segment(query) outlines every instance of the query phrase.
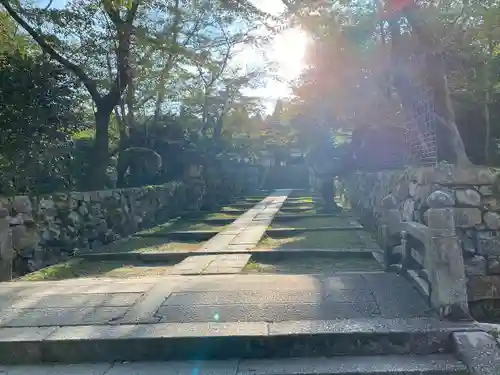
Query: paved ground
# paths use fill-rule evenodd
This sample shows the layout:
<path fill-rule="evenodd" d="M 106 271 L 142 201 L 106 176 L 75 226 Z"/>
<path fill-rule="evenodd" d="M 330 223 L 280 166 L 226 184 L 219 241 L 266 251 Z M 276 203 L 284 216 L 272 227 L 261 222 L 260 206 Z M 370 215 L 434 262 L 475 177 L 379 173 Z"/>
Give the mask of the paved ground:
<path fill-rule="evenodd" d="M 223 230 L 208 241 L 200 248 L 200 251 L 211 252 L 219 252 L 224 251 L 226 254 L 223 255 L 190 256 L 175 266 L 169 273 L 176 275 L 190 275 L 239 273 L 245 266 L 250 258 L 249 254 L 228 254 L 227 252 L 252 249 L 260 240 L 274 217 L 278 212 L 291 192 L 289 189 L 278 189 L 246 212 Z"/>
<path fill-rule="evenodd" d="M 403 278 L 395 274 L 381 272 L 341 273 L 327 275 L 298 275 L 238 274 L 252 255 L 237 253 L 255 246 L 289 194 L 289 190 L 276 192 L 245 213 L 225 230 L 206 243 L 201 250 L 211 253 L 188 257 L 174 267 L 173 273 L 167 276 L 129 280 L 103 279 L 77 279 L 49 282 L 17 282 L 0 284 L 0 343 L 22 341 L 38 341 L 59 342 L 83 340 L 131 338 L 161 338 L 239 336 L 245 337 L 357 331 L 370 332 L 381 329 L 401 331 L 417 325 L 442 324 L 430 313 L 428 305 L 418 292 Z M 51 375 L 65 374 L 74 375 L 132 375 L 167 373 L 163 363 L 137 364 L 114 364 L 71 366 L 0 367 L 0 374 Z M 169 363 L 168 373 L 179 375 L 238 374 L 251 375 L 257 363 L 228 361 L 223 364 L 212 363 L 206 366 L 199 363 Z M 359 366 L 355 363 L 334 362 L 316 363 L 312 367 L 326 368 L 330 366 Z M 367 366 L 378 366 L 377 361 L 367 360 Z M 417 367 L 436 362 L 422 361 Z"/>
<path fill-rule="evenodd" d="M 147 278 L 132 281 L 88 280 L 81 279 L 52 282 L 21 282 L 0 285 L 0 327 L 53 326 L 106 324 L 218 322 L 275 322 L 297 320 L 325 320 L 343 318 L 382 317 L 386 318 L 422 316 L 427 314 L 428 306 L 417 292 L 402 278 L 396 274 L 378 273 L 345 274 L 329 277 L 298 275 L 224 275 L 202 276 L 170 276 L 158 278 Z"/>
<path fill-rule="evenodd" d="M 413 373 L 427 373 L 447 370 L 446 374 L 461 374 L 465 367 L 450 355 L 446 356 L 434 355 L 409 358 L 402 356 L 394 355 L 380 357 L 380 356 L 342 358 L 301 358 L 274 360 L 213 361 L 207 362 L 200 361 L 192 362 L 167 362 L 132 363 L 64 365 L 57 365 L 6 367 L 0 367 L 0 374 L 5 375 L 159 375 L 227 375 L 284 374 L 331 374 L 339 372 L 353 374 L 367 373 L 369 371 L 388 371 L 395 373 L 402 368 Z"/>
<path fill-rule="evenodd" d="M 188 257 L 175 266 L 171 275 L 157 278 L 144 278 L 132 280 L 76 279 L 53 282 L 20 282 L 0 284 L 0 327 L 20 327 L 157 323 L 228 322 L 275 322 L 301 320 L 325 320 L 343 318 L 403 318 L 427 315 L 428 305 L 406 280 L 394 274 L 381 273 L 340 273 L 335 276 L 238 274 L 252 255 L 232 253 L 239 250 L 239 246 L 255 246 L 291 191 L 287 190 L 277 190 L 254 206 L 206 244 L 202 250 L 211 251 L 211 254 Z M 213 251 L 225 251 L 225 254 L 214 254 Z M 236 275 L 216 275 L 223 273 Z"/>

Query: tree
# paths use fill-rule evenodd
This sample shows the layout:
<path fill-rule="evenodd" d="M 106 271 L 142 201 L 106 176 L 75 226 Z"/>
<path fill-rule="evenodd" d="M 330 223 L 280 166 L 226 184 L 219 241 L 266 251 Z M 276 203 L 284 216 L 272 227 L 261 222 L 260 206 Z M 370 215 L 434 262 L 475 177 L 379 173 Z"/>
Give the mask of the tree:
<path fill-rule="evenodd" d="M 440 137 L 441 143 L 449 151 L 444 158 L 463 166 L 470 164 L 460 135 L 457 128 L 448 85 L 446 72 L 436 30 L 424 18 L 424 13 L 412 1 L 404 2 L 407 6 L 390 15 L 388 28 L 375 17 L 376 13 L 373 7 L 360 4 L 333 4 L 325 2 L 320 5 L 313 1 L 304 3 L 290 0 L 282 0 L 288 8 L 298 18 L 300 23 L 317 36 L 316 46 L 320 48 L 316 55 L 316 61 L 327 63 L 335 74 L 326 74 L 326 69 L 317 65 L 308 71 L 300 90 L 313 92 L 317 97 L 304 100 L 310 105 L 325 97 L 329 98 L 335 113 L 336 118 L 356 124 L 364 123 L 368 119 L 386 118 L 395 123 L 403 123 L 413 110 L 410 106 L 412 93 L 402 86 L 402 80 L 392 79 L 393 83 L 400 100 L 396 101 L 389 95 L 382 95 L 391 73 L 391 61 L 400 61 L 408 57 L 408 46 L 424 48 L 427 60 L 422 78 L 433 92 L 438 129 L 442 129 L 446 136 Z M 410 27 L 410 33 L 402 35 L 399 19 L 401 15 L 407 20 Z M 314 8 L 313 16 L 306 16 Z M 426 9 L 426 15 L 432 14 L 430 9 Z M 323 85 L 315 86 L 322 81 Z M 402 105 L 403 112 L 398 109 Z"/>
<path fill-rule="evenodd" d="M 86 127 L 83 117 L 83 108 L 78 104 L 80 97 L 78 89 L 66 72 L 43 57 L 15 52 L 10 54 L 0 54 L 0 78 L 2 82 L 0 93 L 0 103 L 2 103 L 2 114 L 0 118 L 0 159 L 2 172 L 0 189 L 2 193 L 12 193 L 36 191 L 41 192 L 57 188 L 66 189 L 70 182 L 66 178 L 69 171 L 64 169 L 67 165 L 67 154 L 58 150 L 65 147 L 70 139 L 71 134 Z"/>
<path fill-rule="evenodd" d="M 72 2 L 64 10 L 52 10 L 47 13 L 38 8 L 24 9 L 17 7 L 9 0 L 0 0 L 9 15 L 30 35 L 43 51 L 67 70 L 75 75 L 86 88 L 95 106 L 95 133 L 93 173 L 92 180 L 95 188 L 100 188 L 105 185 L 106 171 L 109 158 L 109 127 L 110 117 L 115 107 L 119 102 L 129 80 L 131 39 L 134 32 L 133 24 L 139 8 L 140 0 L 132 0 L 129 6 L 117 1 L 110 0 L 100 1 L 84 1 L 76 0 Z M 100 85 L 101 81 L 100 77 L 92 71 L 87 60 L 90 56 L 81 56 L 88 52 L 88 47 L 95 53 L 98 48 L 105 54 L 111 49 L 115 59 L 115 72 L 113 81 L 108 85 Z M 32 26 L 29 21 L 25 18 L 24 14 L 33 14 L 37 20 L 45 26 L 43 18 L 49 18 L 55 32 L 60 31 L 59 36 L 52 34 L 49 26 L 47 32 L 40 31 L 40 27 Z M 80 55 L 75 54 L 70 53 L 80 49 Z"/>

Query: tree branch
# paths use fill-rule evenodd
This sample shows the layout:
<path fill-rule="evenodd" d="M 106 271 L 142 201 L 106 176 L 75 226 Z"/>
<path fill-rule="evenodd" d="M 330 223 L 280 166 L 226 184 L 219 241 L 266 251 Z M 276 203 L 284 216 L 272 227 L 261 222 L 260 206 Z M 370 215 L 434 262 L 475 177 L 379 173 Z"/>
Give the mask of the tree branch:
<path fill-rule="evenodd" d="M 96 82 L 87 75 L 80 66 L 71 61 L 67 58 L 63 56 L 58 52 L 46 41 L 44 37 L 35 31 L 34 28 L 29 25 L 27 21 L 22 18 L 10 4 L 9 0 L 0 0 L 0 4 L 2 4 L 10 16 L 31 36 L 44 52 L 67 69 L 75 74 L 80 79 L 87 89 L 92 98 L 97 102 L 101 100 L 101 96 L 98 92 Z"/>
<path fill-rule="evenodd" d="M 117 31 L 118 46 L 117 47 L 117 74 L 115 82 L 111 90 L 103 99 L 109 103 L 115 103 L 118 101 L 126 87 L 130 76 L 130 60 L 131 38 L 133 30 L 132 24 L 137 12 L 140 0 L 133 1 L 130 9 L 127 14 L 125 22 L 117 15 L 116 11 L 108 5 L 105 9 L 106 12 L 115 26 Z"/>

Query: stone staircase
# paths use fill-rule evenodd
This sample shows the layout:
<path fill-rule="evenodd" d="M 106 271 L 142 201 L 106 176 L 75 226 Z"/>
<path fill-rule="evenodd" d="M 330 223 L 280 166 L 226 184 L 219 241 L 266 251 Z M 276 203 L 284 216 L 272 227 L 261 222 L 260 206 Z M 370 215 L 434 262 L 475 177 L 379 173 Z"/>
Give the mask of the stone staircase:
<path fill-rule="evenodd" d="M 443 320 L 404 276 L 386 272 L 339 272 L 332 275 L 297 275 L 235 274 L 226 270 L 243 266 L 219 265 L 227 254 L 250 257 L 257 238 L 261 237 L 285 199 L 272 196 L 267 203 L 260 203 L 205 245 L 199 254 L 188 256 L 200 271 L 195 273 L 186 263 L 170 275 L 133 280 L 81 279 L 52 282 L 20 282 L 0 285 L 0 364 L 0 374 L 143 375 L 157 374 L 196 375 L 445 375 L 500 375 L 500 353 L 495 339 L 478 322 Z M 367 251 L 360 250 L 341 253 L 349 257 L 366 256 Z M 260 256 L 279 253 L 259 249 Z M 224 268 L 225 272 L 203 272 L 218 267 Z M 220 255 L 216 250 L 223 242 L 225 249 Z M 154 258 L 160 254 L 147 254 Z"/>

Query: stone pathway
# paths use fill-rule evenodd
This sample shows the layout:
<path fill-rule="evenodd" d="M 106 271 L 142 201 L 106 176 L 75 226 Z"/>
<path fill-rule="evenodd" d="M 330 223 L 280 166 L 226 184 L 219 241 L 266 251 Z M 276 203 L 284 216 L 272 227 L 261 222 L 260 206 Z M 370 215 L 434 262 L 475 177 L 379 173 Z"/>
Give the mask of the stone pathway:
<path fill-rule="evenodd" d="M 240 274 L 252 255 L 249 251 L 256 245 L 292 190 L 278 190 L 254 206 L 204 245 L 196 256 L 190 256 L 172 268 L 174 273 L 159 277 L 145 277 L 134 279 L 72 279 L 60 281 L 0 283 L 0 363 L 24 364 L 46 362 L 93 363 L 89 365 L 0 366 L 0 375 L 149 375 L 163 373 L 175 375 L 269 375 L 290 374 L 301 375 L 324 374 L 406 374 L 467 375 L 466 368 L 451 352 L 453 332 L 459 331 L 465 335 L 482 331 L 481 326 L 473 322 L 442 322 L 429 308 L 427 302 L 406 279 L 396 274 L 381 272 L 341 272 L 315 275 Z M 288 252 L 320 253 L 333 251 L 326 249 L 295 249 Z M 270 254 L 282 253 L 260 249 L 255 251 Z M 137 361 L 176 361 L 174 362 L 140 362 Z"/>
<path fill-rule="evenodd" d="M 70 280 L 55 282 L 20 282 L 0 285 L 0 363 L 62 362 L 66 363 L 188 359 L 197 358 L 252 358 L 348 355 L 377 355 L 383 345 L 393 354 L 407 353 L 415 348 L 423 354 L 433 354 L 447 345 L 452 330 L 479 330 L 473 323 L 444 323 L 430 313 L 426 303 L 406 280 L 394 274 L 377 272 L 373 273 L 347 273 L 329 277 L 298 275 L 235 275 L 171 276 L 122 281 L 110 280 Z M 361 337 L 366 343 L 365 352 L 359 353 Z M 422 342 L 432 343 L 428 350 Z"/>
<path fill-rule="evenodd" d="M 292 190 L 279 189 L 274 192 L 243 214 L 226 228 L 208 241 L 201 247 L 199 251 L 206 252 L 226 252 L 248 250 L 256 246 L 266 231 L 273 218 L 278 212 Z M 175 266 L 169 273 L 173 275 L 229 274 L 234 273 L 239 273 L 245 267 L 251 256 L 250 254 L 226 254 L 222 255 L 202 255 L 190 256 Z"/>
<path fill-rule="evenodd" d="M 67 365 L 22 366 L 18 367 L 8 366 L 0 366 L 0 374 L 11 375 L 194 375 L 232 375 L 281 374 L 353 374 L 380 374 L 388 370 L 393 374 L 398 370 L 406 370 L 405 374 L 436 374 L 447 371 L 444 375 L 452 374 L 461 375 L 465 369 L 464 365 L 450 355 L 445 356 L 435 355 L 408 358 L 404 356 L 393 355 L 391 356 L 376 356 L 364 357 L 361 361 L 359 357 L 349 358 L 302 358 L 296 359 L 209 361 L 161 362 L 131 363 L 110 363 Z M 400 375 L 404 372 L 396 372 Z"/>
<path fill-rule="evenodd" d="M 278 322 L 305 320 L 324 320 L 346 318 L 407 318 L 429 315 L 427 304 L 405 279 L 395 274 L 380 272 L 367 273 L 345 273 L 327 277 L 312 275 L 243 275 L 171 276 L 131 280 L 79 279 L 50 282 L 17 282 L 0 284 L 0 327 L 53 327 L 56 331 L 62 326 L 153 324 L 161 322 L 167 323 Z M 0 340 L 8 332 L 0 329 Z"/>

